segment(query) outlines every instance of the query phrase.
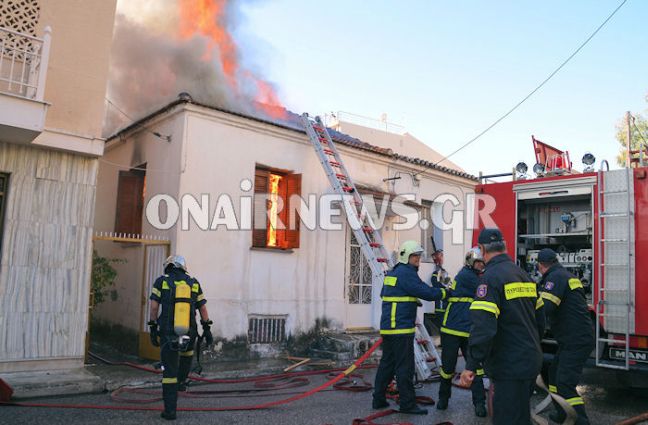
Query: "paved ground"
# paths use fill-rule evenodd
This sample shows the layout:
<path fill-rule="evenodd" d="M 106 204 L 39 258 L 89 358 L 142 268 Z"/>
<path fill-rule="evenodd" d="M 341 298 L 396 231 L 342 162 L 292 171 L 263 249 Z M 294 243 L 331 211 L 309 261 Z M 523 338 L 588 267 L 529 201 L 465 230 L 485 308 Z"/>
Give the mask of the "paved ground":
<path fill-rule="evenodd" d="M 325 424 L 350 425 L 353 419 L 367 416 L 374 412 L 370 409 L 371 393 L 353 393 L 332 390 L 323 392 L 306 399 L 283 406 L 261 411 L 229 412 L 181 412 L 177 424 L 193 424 L 197 423 L 263 425 L 270 424 L 301 425 L 321 425 Z M 607 425 L 648 410 L 648 394 L 620 387 L 612 372 L 589 369 L 585 375 L 585 384 L 581 389 L 594 425 Z M 140 425 L 168 423 L 160 419 L 157 412 L 138 412 L 9 407 L 0 407 L 0 424 L 60 424 L 64 425 L 87 424 L 129 424 Z M 251 385 L 237 386 L 213 385 L 195 386 L 190 393 L 195 397 L 183 397 L 179 406 L 192 407 L 209 407 L 254 404 L 285 398 L 297 392 L 302 392 L 324 382 L 325 377 L 311 377 L 308 386 L 283 390 L 275 390 L 264 395 L 254 394 L 223 394 L 205 393 L 235 388 L 252 388 Z M 430 415 L 421 418 L 395 414 L 376 423 L 410 422 L 414 424 L 436 424 L 443 421 L 452 421 L 455 425 L 466 424 L 489 424 L 489 419 L 479 419 L 473 416 L 469 391 L 455 389 L 449 410 L 443 413 L 431 408 Z M 106 394 L 47 398 L 30 401 L 46 403 L 86 403 L 108 405 L 126 405 L 110 401 L 110 395 Z M 430 383 L 418 390 L 418 395 L 428 395 L 437 398 L 438 383 Z M 370 382 L 373 378 L 374 370 L 362 372 Z M 154 397 L 154 395 L 139 394 L 141 398 Z M 160 406 L 158 402 L 147 406 Z"/>

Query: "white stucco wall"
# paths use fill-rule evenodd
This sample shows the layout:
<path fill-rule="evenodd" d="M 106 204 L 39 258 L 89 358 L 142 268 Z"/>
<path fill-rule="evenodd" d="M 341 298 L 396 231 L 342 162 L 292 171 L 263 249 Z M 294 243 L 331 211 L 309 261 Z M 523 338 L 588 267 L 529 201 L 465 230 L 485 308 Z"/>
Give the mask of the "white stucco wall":
<path fill-rule="evenodd" d="M 345 272 L 347 239 L 345 231 L 308 230 L 302 225 L 300 235 L 300 247 L 289 252 L 251 248 L 251 231 L 229 231 L 223 228 L 204 231 L 191 222 L 190 231 L 181 231 L 179 224 L 172 231 L 173 251 L 186 256 L 190 273 L 200 280 L 207 300 L 215 334 L 227 338 L 247 334 L 249 314 L 288 314 L 287 331 L 294 332 L 311 328 L 317 318 L 328 317 L 339 329 L 359 324 L 349 322 L 345 291 Z M 190 105 L 181 105 L 183 111 L 159 122 L 174 129 L 172 145 L 177 153 L 177 130 L 184 129 L 181 138 L 184 142 L 179 159 L 180 172 L 179 181 L 174 181 L 175 176 L 147 172 L 147 200 L 157 193 L 171 193 L 177 188 L 177 195 L 191 194 L 199 200 L 201 194 L 210 194 L 210 222 L 220 194 L 232 195 L 235 212 L 240 216 L 239 197 L 253 194 L 243 192 L 240 187 L 242 178 L 254 181 L 255 165 L 260 164 L 302 174 L 302 195 L 331 193 L 328 182 L 310 143 L 304 134 L 206 108 Z M 395 170 L 418 170 L 405 163 L 396 163 L 390 158 L 338 144 L 347 168 L 356 182 L 380 188 L 386 192 L 393 188 L 382 179 L 393 176 Z M 407 175 L 395 182 L 395 193 L 415 193 L 418 199 L 432 199 L 440 193 L 451 191 L 461 194 L 461 189 L 445 187 L 449 181 L 470 191 L 471 181 L 435 172 L 421 175 L 421 183 L 416 187 Z M 115 170 L 102 170 L 110 167 L 102 163 L 98 187 L 97 229 L 114 223 L 117 175 Z M 159 168 L 156 163 L 170 148 L 145 136 L 143 156 L 150 168 Z M 389 250 L 408 239 L 420 239 L 420 228 L 395 233 L 390 224 L 383 232 L 383 238 Z M 458 270 L 466 246 L 452 245 L 449 233 L 443 237 L 448 270 Z M 111 161 L 127 163 L 136 137 L 127 136 L 122 146 L 109 148 L 105 158 Z M 431 264 L 421 266 L 421 277 L 429 279 Z M 157 131 L 157 124 L 146 124 Z M 126 284 L 119 287 L 128 290 Z"/>

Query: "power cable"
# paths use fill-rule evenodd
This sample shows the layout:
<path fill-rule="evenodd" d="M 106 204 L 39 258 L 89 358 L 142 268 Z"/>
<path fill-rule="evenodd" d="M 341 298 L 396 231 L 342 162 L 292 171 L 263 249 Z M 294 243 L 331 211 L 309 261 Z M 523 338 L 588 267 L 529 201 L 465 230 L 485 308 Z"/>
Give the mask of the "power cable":
<path fill-rule="evenodd" d="M 510 115 L 530 98 L 558 73 L 565 65 L 579 53 L 593 38 L 612 18 L 625 4 L 629 0 L 623 0 L 614 10 L 596 29 L 580 46 L 538 85 L 528 94 L 503 115 L 470 140 L 454 151 L 437 162 L 433 164 L 433 167 L 437 165 L 459 152 L 476 141 Z M 422 170 L 415 174 L 416 175 L 421 173 L 426 170 Z"/>
<path fill-rule="evenodd" d="M 151 129 L 143 124 L 136 124 L 136 126 L 146 130 L 153 135 L 165 141 L 170 142 L 171 140 L 171 135 L 164 135 Z M 105 100 L 115 109 L 120 113 L 131 121 L 131 122 L 136 123 L 136 120 L 131 117 L 106 96 Z"/>

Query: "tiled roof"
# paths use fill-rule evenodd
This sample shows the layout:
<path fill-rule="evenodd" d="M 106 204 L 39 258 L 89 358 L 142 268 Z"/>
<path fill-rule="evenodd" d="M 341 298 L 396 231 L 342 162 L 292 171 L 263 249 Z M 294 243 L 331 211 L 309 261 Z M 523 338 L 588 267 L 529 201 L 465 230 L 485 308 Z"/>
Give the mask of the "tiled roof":
<path fill-rule="evenodd" d="M 287 117 L 283 120 L 272 120 L 266 117 L 256 116 L 251 113 L 238 112 L 221 107 L 197 102 L 187 95 L 181 95 L 179 98 L 150 114 L 134 122 L 108 138 L 108 140 L 117 138 L 135 128 L 142 127 L 143 123 L 156 116 L 167 111 L 180 104 L 188 103 L 258 121 L 299 132 L 305 134 L 300 115 L 287 111 Z M 384 148 L 370 144 L 346 134 L 329 128 L 328 130 L 331 137 L 335 142 L 361 150 L 364 150 L 422 167 L 421 170 L 430 169 L 471 180 L 478 181 L 477 177 L 465 172 L 434 164 L 434 163 L 420 158 L 412 157 L 395 153 L 392 149 Z"/>

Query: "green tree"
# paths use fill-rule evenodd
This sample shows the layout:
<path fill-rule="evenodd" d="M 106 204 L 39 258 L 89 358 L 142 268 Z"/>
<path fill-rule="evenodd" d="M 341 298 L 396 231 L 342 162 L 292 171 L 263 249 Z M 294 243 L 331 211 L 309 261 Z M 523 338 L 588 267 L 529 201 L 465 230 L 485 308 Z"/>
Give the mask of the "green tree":
<path fill-rule="evenodd" d="M 117 271 L 112 265 L 126 262 L 126 260 L 120 259 L 111 259 L 99 256 L 96 250 L 93 251 L 92 274 L 91 275 L 92 307 L 95 307 L 106 299 L 110 287 L 113 286 L 117 275 Z"/>
<path fill-rule="evenodd" d="M 631 150 L 638 150 L 642 147 L 648 150 L 648 119 L 637 113 L 632 113 L 634 120 L 634 125 L 631 118 L 631 133 L 632 141 Z M 621 146 L 619 153 L 617 156 L 617 163 L 621 166 L 625 166 L 626 162 L 628 141 L 627 140 L 627 127 L 625 115 L 620 119 L 616 126 L 617 131 L 616 138 Z"/>

